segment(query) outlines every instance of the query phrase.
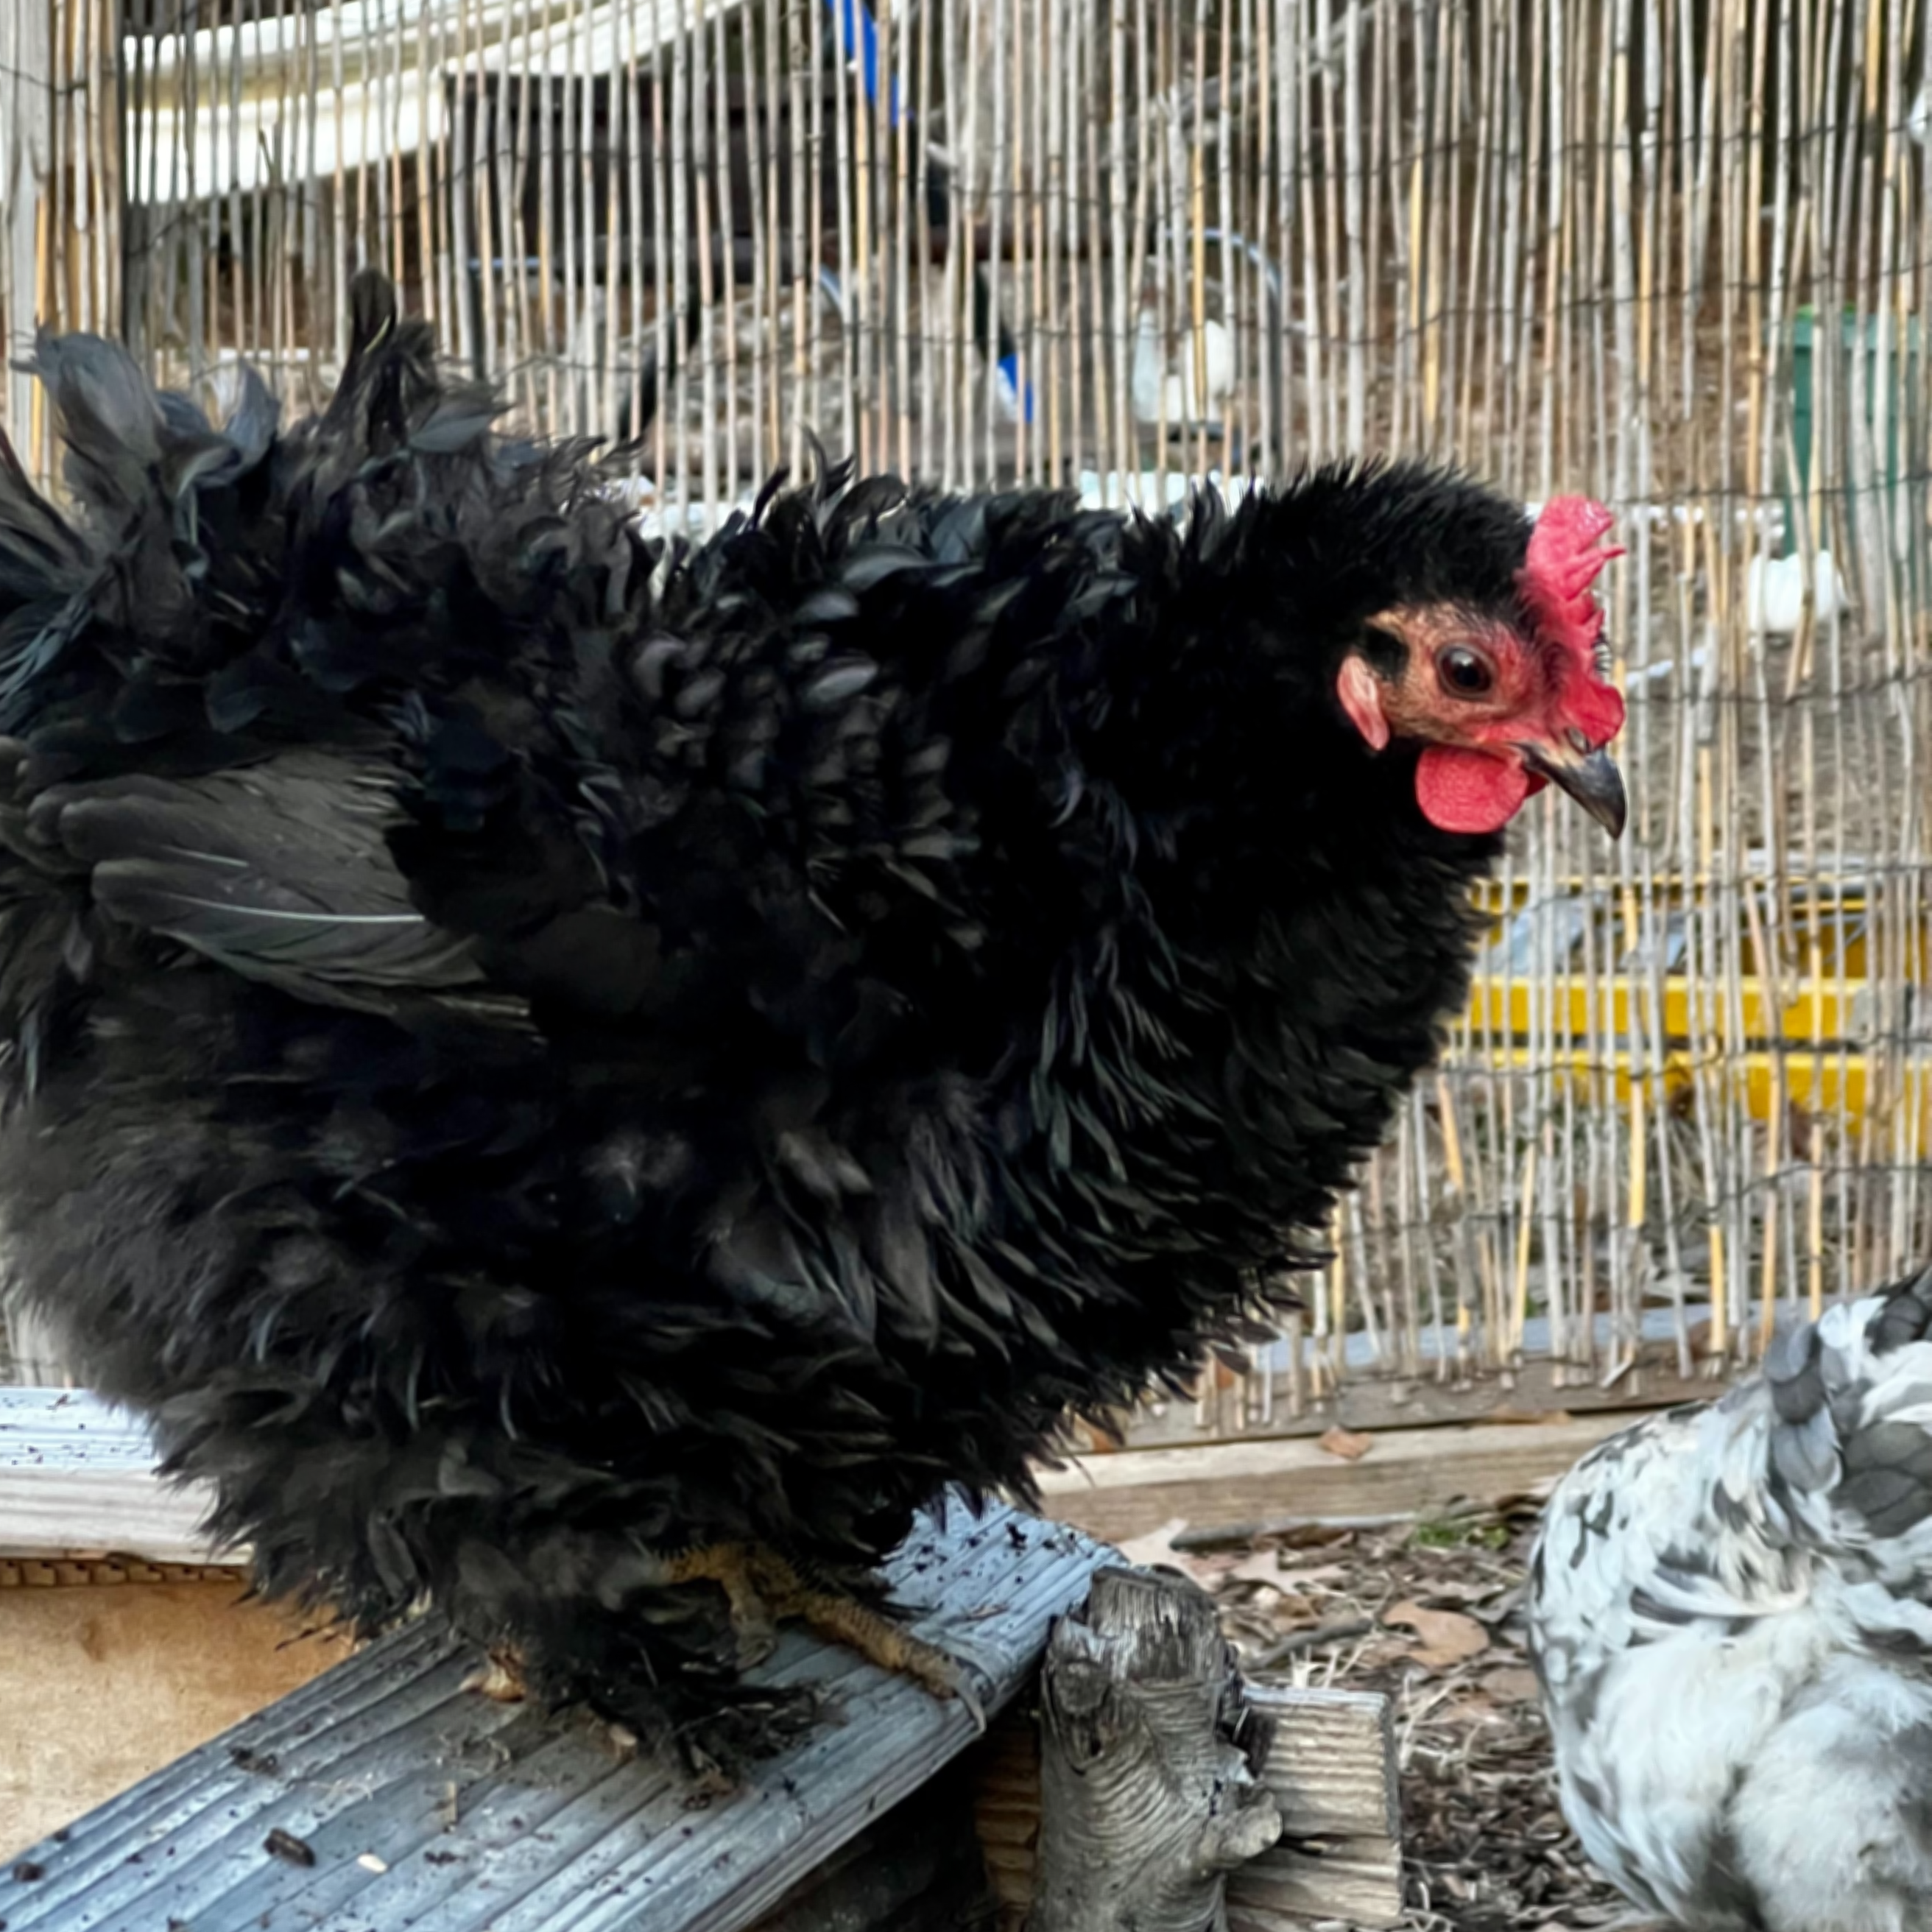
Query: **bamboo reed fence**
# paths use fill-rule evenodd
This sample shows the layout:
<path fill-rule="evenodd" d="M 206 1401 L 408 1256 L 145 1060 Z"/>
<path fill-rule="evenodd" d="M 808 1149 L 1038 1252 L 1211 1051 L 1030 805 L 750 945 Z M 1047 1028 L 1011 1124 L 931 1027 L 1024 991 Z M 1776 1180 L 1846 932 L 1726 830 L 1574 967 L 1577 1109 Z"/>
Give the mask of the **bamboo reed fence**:
<path fill-rule="evenodd" d="M 1612 578 L 1612 631 L 1629 694 L 1633 832 L 1613 850 L 1574 812 L 1528 812 L 1495 902 L 1502 920 L 1467 1022 L 1337 1219 L 1335 1261 L 1264 1372 L 1222 1378 L 1193 1420 L 1218 1430 L 1276 1426 L 1362 1375 L 1466 1385 L 1544 1356 L 1559 1384 L 1615 1384 L 1648 1336 L 1685 1378 L 1750 1360 L 1774 1320 L 1932 1259 L 1928 716 L 1932 92 L 1928 0 L 20 0 L 0 11 L 0 315 L 16 351 L 36 322 L 118 331 L 171 380 L 200 381 L 246 355 L 301 404 L 326 395 L 344 349 L 343 288 L 362 262 L 386 265 L 463 364 L 495 374 L 533 428 L 640 439 L 635 501 L 646 520 L 702 526 L 803 452 L 805 436 L 960 488 L 1016 478 L 1075 484 L 1094 501 L 1162 504 L 1203 474 L 1238 480 L 1334 451 L 1388 447 L 1454 458 L 1527 499 L 1584 489 L 1614 505 L 1630 556 Z M 31 385 L 11 376 L 4 401 L 14 438 L 44 466 L 51 453 Z"/>

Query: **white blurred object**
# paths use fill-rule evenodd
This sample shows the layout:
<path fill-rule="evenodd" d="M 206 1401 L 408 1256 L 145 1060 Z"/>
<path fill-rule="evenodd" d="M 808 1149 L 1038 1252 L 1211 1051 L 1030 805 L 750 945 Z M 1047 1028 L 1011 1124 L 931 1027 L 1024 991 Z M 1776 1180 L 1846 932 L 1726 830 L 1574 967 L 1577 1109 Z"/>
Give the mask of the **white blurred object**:
<path fill-rule="evenodd" d="M 1795 554 L 1780 558 L 1752 558 L 1747 570 L 1747 613 L 1750 628 L 1770 635 L 1789 636 L 1796 632 L 1801 622 L 1805 589 L 1804 560 Z M 1844 611 L 1849 604 L 1845 586 L 1830 552 L 1820 550 L 1816 555 L 1813 583 L 1816 620 L 1822 622 Z"/>
<path fill-rule="evenodd" d="M 1136 418 L 1142 423 L 1185 426 L 1215 418 L 1234 386 L 1234 352 L 1231 333 L 1221 322 L 1206 319 L 1198 332 L 1189 330 L 1182 341 L 1175 368 L 1164 368 L 1161 336 L 1152 304 L 1143 304 L 1136 331 L 1130 391 Z M 1196 383 L 1204 377 L 1204 387 L 1197 392 Z"/>
<path fill-rule="evenodd" d="M 1078 472 L 1078 484 L 1082 508 L 1124 510 L 1132 506 L 1149 510 L 1163 506 L 1172 511 L 1184 506 L 1192 494 L 1203 487 L 1211 487 L 1230 505 L 1261 486 L 1257 478 L 1243 473 L 1229 476 L 1216 469 L 1202 476 L 1172 470 L 1159 472 L 1144 470 L 1136 474 L 1114 470 L 1103 472 L 1084 468 Z"/>

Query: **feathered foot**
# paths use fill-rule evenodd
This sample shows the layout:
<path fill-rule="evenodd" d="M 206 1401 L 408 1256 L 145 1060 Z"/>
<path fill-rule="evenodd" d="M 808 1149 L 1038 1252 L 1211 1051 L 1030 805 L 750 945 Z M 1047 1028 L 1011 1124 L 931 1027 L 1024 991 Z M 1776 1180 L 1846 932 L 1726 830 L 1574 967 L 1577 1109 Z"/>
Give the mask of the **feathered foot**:
<path fill-rule="evenodd" d="M 808 1729 L 819 1706 L 808 1688 L 754 1689 L 712 1678 L 676 1688 L 657 1682 L 641 1653 L 632 1652 L 626 1668 L 584 1675 L 580 1654 L 573 1650 L 561 1665 L 547 1653 L 501 1644 L 491 1646 L 462 1682 L 464 1690 L 506 1705 L 528 1702 L 552 1712 L 577 1704 L 608 1726 L 608 1742 L 622 1761 L 634 1756 L 640 1748 L 670 1745 L 694 1780 L 695 1798 L 729 1792 L 746 1764 L 794 1742 Z"/>
<path fill-rule="evenodd" d="M 740 1639 L 741 1664 L 749 1664 L 770 1653 L 778 1618 L 791 1618 L 893 1674 L 909 1677 L 938 1699 L 961 1698 L 983 1727 L 984 1719 L 972 1690 L 955 1660 L 862 1602 L 806 1580 L 784 1558 L 760 1545 L 722 1543 L 694 1549 L 669 1560 L 667 1580 L 677 1584 L 710 1580 L 726 1592 L 733 1626 Z"/>
<path fill-rule="evenodd" d="M 937 1699 L 960 1699 L 983 1730 L 985 1715 L 970 1678 L 948 1654 L 848 1594 L 807 1576 L 776 1552 L 752 1543 L 719 1543 L 661 1558 L 650 1592 L 660 1606 L 689 1585 L 712 1583 L 724 1598 L 722 1606 L 686 1603 L 689 1630 L 650 1617 L 640 1625 L 626 1610 L 576 1616 L 555 1629 L 532 1629 L 514 1643 L 496 1642 L 464 1682 L 466 1690 L 506 1703 L 528 1700 L 550 1710 L 579 1703 L 613 1727 L 612 1741 L 626 1750 L 672 1746 L 694 1781 L 694 1798 L 729 1790 L 749 1764 L 796 1741 L 820 1711 L 819 1693 L 809 1684 L 752 1685 L 739 1674 L 770 1654 L 779 1619 L 791 1618 L 895 1674 L 909 1677 Z M 719 1627 L 719 1607 L 728 1622 L 728 1634 Z"/>

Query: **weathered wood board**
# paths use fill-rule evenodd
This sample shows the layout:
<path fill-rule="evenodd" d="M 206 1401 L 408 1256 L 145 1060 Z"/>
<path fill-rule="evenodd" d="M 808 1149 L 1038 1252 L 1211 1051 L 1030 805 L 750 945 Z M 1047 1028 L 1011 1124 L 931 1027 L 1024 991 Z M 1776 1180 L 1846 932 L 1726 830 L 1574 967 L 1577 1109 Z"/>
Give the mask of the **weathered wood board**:
<path fill-rule="evenodd" d="M 1562 1473 L 1597 1443 L 1629 1424 L 1629 1414 L 1612 1412 L 1545 1424 L 1443 1427 L 1376 1435 L 1360 1460 L 1344 1460 L 1310 1441 L 1267 1440 L 1080 1456 L 1040 1476 L 1042 1507 L 1054 1517 L 1110 1541 L 1126 1540 L 1179 1519 L 1197 1529 L 1226 1524 L 1263 1522 L 1271 1517 L 1424 1512 L 1463 1497 L 1486 1501 L 1523 1492 Z"/>
<path fill-rule="evenodd" d="M 1402 1918 L 1401 1833 L 1396 1757 L 1390 1700 L 1377 1694 L 1263 1684 L 1251 1687 L 1250 1701 L 1277 1720 L 1274 1745 L 1262 1774 L 1282 1814 L 1282 1842 L 1230 1876 L 1228 1898 L 1230 1932 L 1277 1932 L 1303 1918 L 1340 1920 L 1358 1928 L 1393 1927 Z"/>
<path fill-rule="evenodd" d="M 116 1553 L 135 1554 L 152 1562 L 206 1564 L 218 1554 L 200 1528 L 207 1498 L 194 1490 L 164 1484 L 155 1473 L 155 1453 L 147 1430 L 137 1419 L 82 1391 L 52 1388 L 0 1388 L 0 1556 Z"/>
<path fill-rule="evenodd" d="M 1254 1369 L 1239 1376 L 1220 1364 L 1205 1370 L 1196 1383 L 1202 1401 L 1159 1397 L 1120 1420 L 1125 1446 L 1137 1449 L 1197 1445 L 1203 1442 L 1316 1436 L 1334 1426 L 1352 1431 L 1376 1431 L 1495 1421 L 1520 1424 L 1600 1410 L 1636 1411 L 1710 1399 L 1726 1385 L 1724 1364 L 1706 1353 L 1708 1339 L 1680 1359 L 1676 1310 L 1648 1310 L 1634 1342 L 1605 1313 L 1594 1318 L 1593 1366 L 1587 1368 L 1564 1358 L 1547 1318 L 1529 1316 L 1518 1339 L 1520 1359 L 1502 1373 L 1474 1373 L 1457 1357 L 1458 1337 L 1426 1328 L 1416 1337 L 1417 1358 L 1400 1367 L 1388 1360 L 1384 1340 L 1359 1331 L 1323 1342 L 1324 1354 L 1339 1351 L 1347 1366 L 1339 1382 L 1325 1375 L 1317 1390 L 1309 1361 L 1297 1388 L 1290 1365 L 1298 1344 L 1286 1337 L 1258 1351 Z M 1708 1330 L 1709 1305 L 1691 1304 L 1682 1313 L 1688 1330 Z M 1562 1337 L 1564 1348 L 1574 1347 L 1577 1331 L 1573 1322 Z"/>
<path fill-rule="evenodd" d="M 1042 1504 L 1049 1514 L 1094 1536 L 1117 1541 L 1143 1534 L 1179 1517 L 1198 1528 L 1297 1516 L 1422 1512 L 1464 1496 L 1485 1500 L 1522 1491 L 1561 1474 L 1591 1448 L 1633 1419 L 1624 1411 L 1534 1424 L 1458 1426 L 1378 1432 L 1360 1460 L 1344 1460 L 1309 1440 L 1270 1439 L 1082 1456 L 1040 1474 Z M 131 1550 L 157 1561 L 207 1562 L 213 1553 L 199 1528 L 206 1503 L 196 1492 L 164 1485 L 154 1474 L 152 1449 L 140 1424 L 79 1390 L 0 1389 L 0 1555 Z"/>
<path fill-rule="evenodd" d="M 754 1924 L 799 1879 L 974 1741 L 970 1712 L 791 1630 L 758 1678 L 821 1683 L 835 1708 L 806 1742 L 763 1766 L 735 1794 L 694 1810 L 687 1781 L 651 1759 L 621 1761 L 602 1726 L 491 1702 L 461 1688 L 474 1660 L 428 1618 L 377 1643 L 40 1844 L 0 1880 L 0 1915 L 12 1932 L 158 1932 L 172 1921 L 203 1932 L 246 1932 L 264 1922 L 337 1932 L 735 1932 Z M 920 1611 L 912 1628 L 961 1660 L 991 1713 L 1031 1677 L 1053 1618 L 1085 1597 L 1094 1570 L 1116 1558 L 1073 1532 L 995 1507 L 976 1516 L 957 1502 L 922 1526 L 888 1568 L 896 1598 Z"/>

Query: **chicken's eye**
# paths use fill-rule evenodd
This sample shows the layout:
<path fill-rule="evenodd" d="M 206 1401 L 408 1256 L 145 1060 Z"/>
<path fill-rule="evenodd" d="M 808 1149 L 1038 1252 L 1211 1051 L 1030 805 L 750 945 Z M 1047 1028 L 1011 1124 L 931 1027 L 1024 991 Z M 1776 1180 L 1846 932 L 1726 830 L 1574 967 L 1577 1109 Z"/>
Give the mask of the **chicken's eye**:
<path fill-rule="evenodd" d="M 1466 697 L 1478 696 L 1489 691 L 1494 680 L 1490 667 L 1481 656 L 1467 646 L 1454 645 L 1438 651 L 1436 659 L 1438 675 L 1445 689 L 1454 694 Z"/>

